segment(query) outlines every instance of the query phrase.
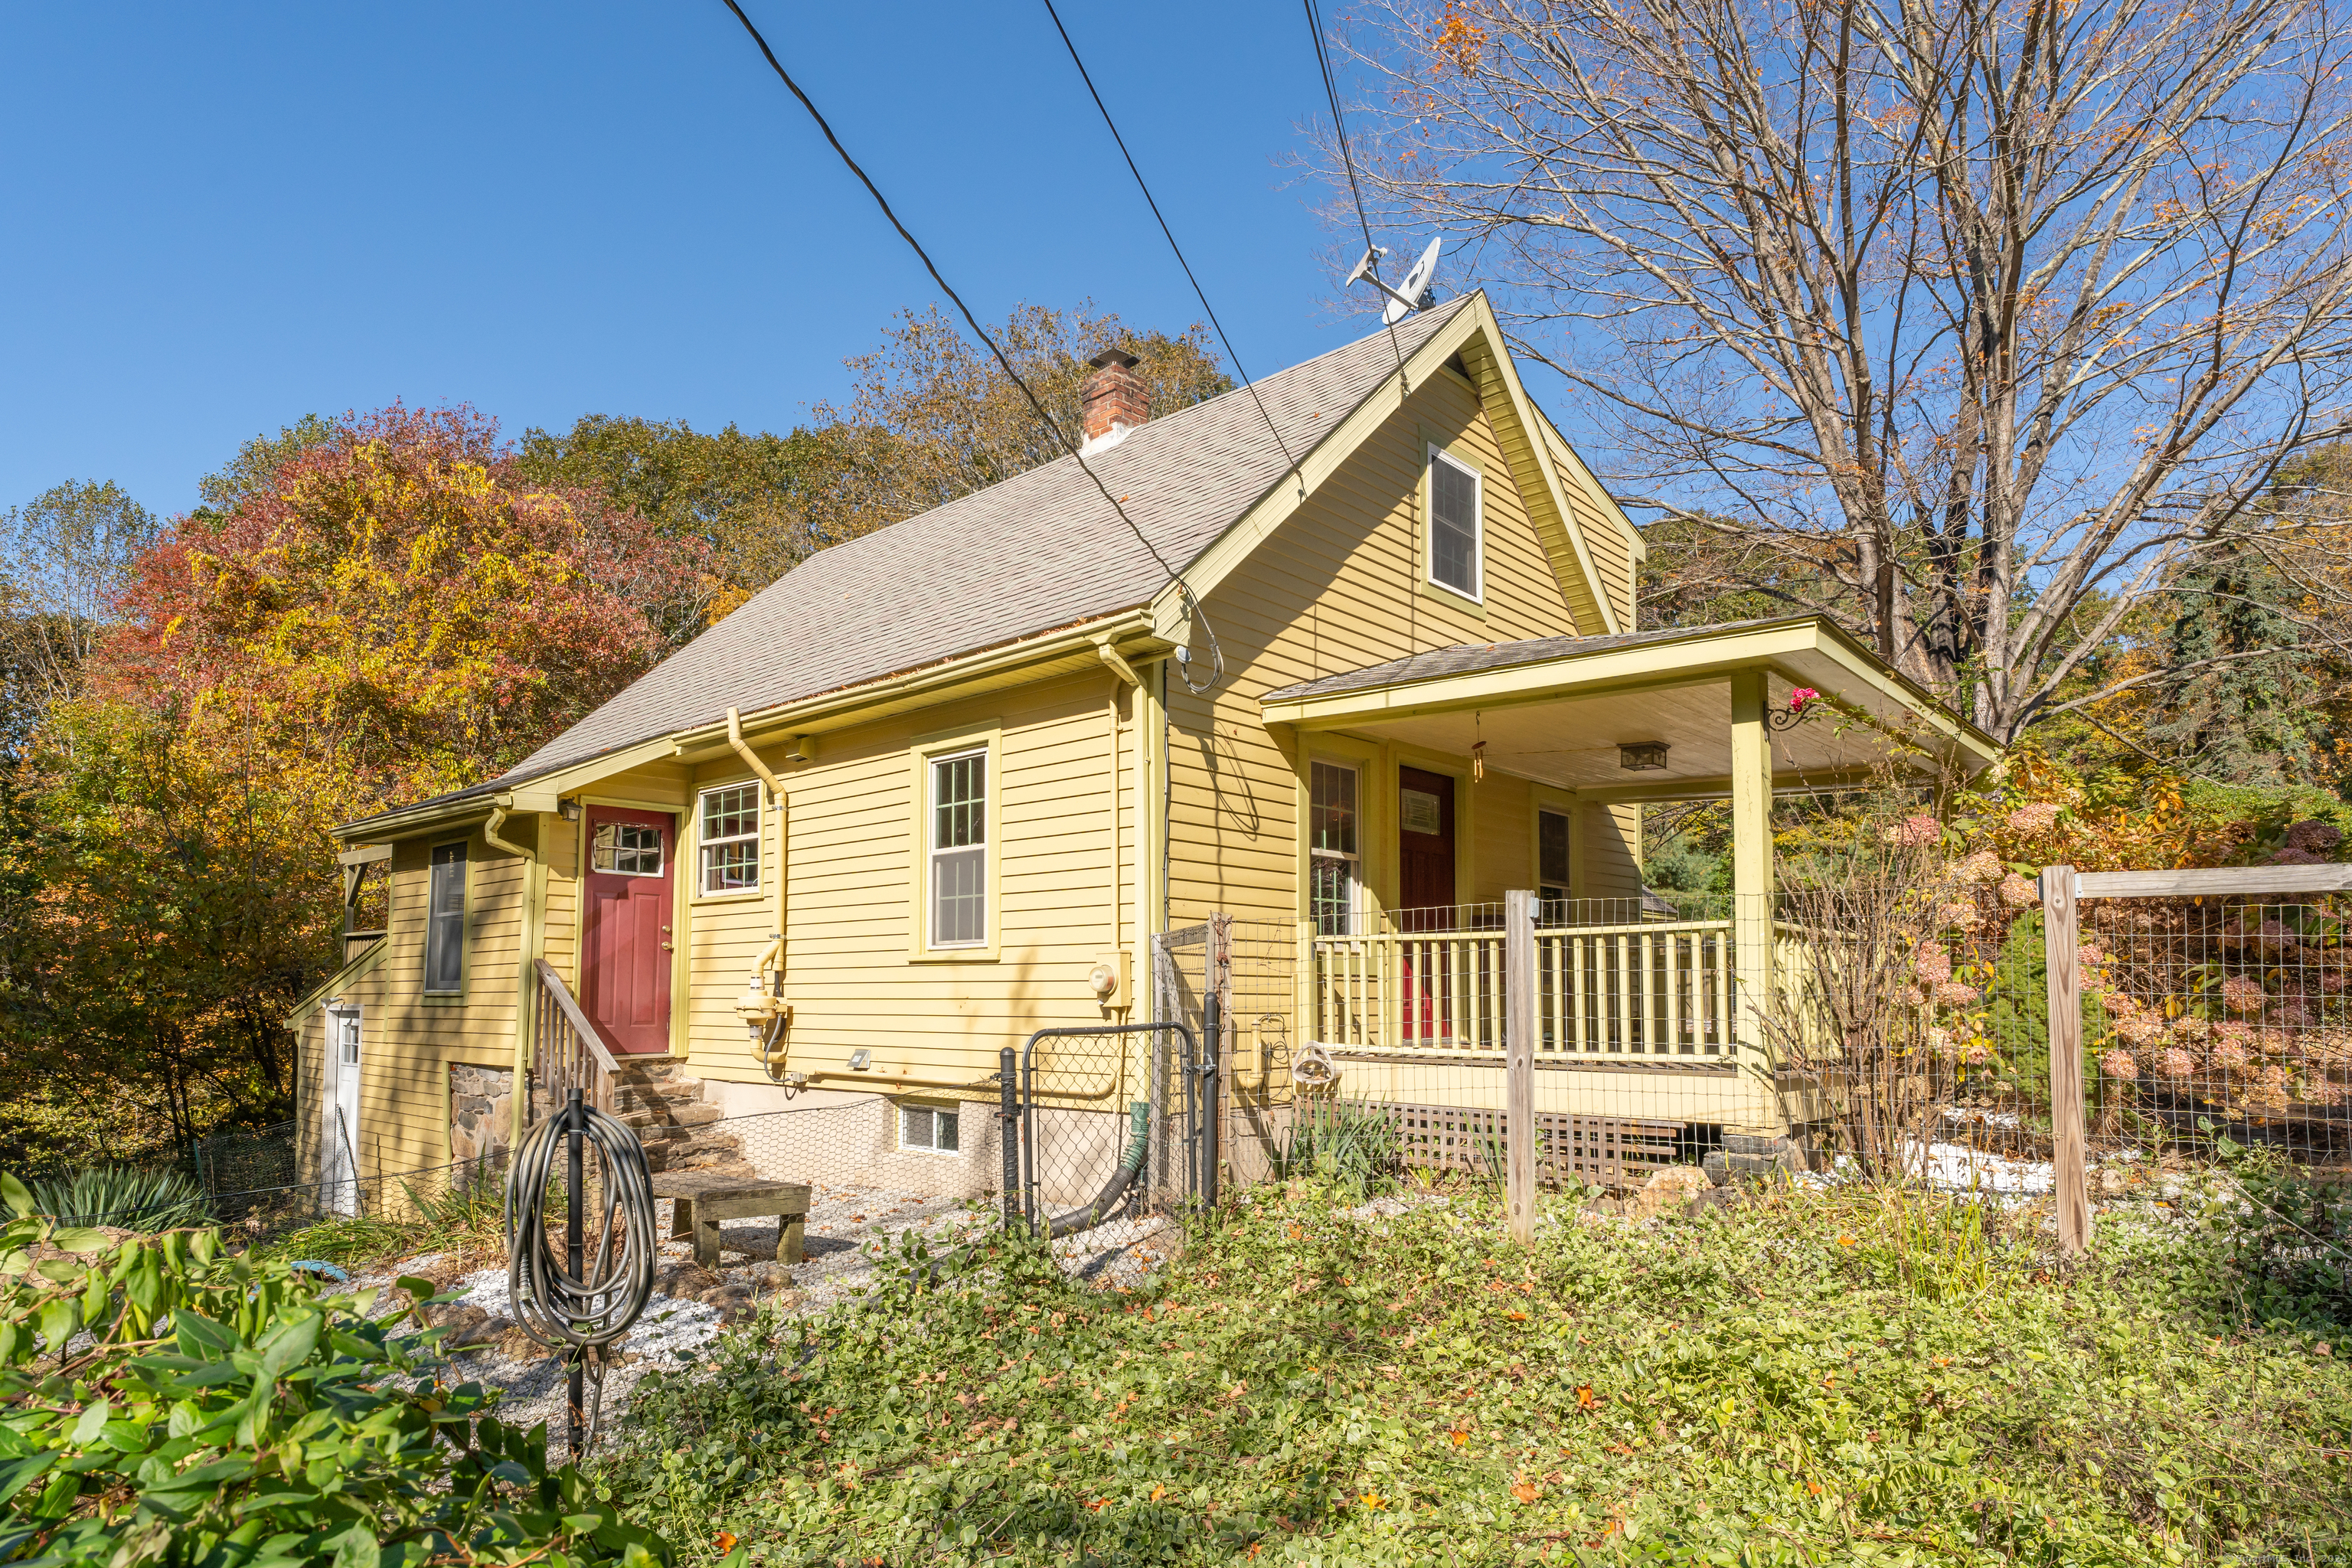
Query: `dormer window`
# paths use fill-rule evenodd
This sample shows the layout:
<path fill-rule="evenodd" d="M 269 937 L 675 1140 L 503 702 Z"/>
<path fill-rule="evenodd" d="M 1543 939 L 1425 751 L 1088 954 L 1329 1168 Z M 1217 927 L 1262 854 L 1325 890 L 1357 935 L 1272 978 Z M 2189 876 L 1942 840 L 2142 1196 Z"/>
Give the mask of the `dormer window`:
<path fill-rule="evenodd" d="M 1427 559 L 1429 582 L 1476 601 L 1483 597 L 1480 477 L 1476 471 L 1434 447 L 1430 449 Z"/>

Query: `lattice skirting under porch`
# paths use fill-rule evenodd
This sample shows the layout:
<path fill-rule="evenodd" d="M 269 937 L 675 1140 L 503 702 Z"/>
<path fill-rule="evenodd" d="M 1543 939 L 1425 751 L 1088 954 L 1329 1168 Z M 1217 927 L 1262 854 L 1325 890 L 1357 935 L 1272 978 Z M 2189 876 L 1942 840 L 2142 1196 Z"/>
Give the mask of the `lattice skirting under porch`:
<path fill-rule="evenodd" d="M 1537 1181 L 1558 1185 L 1570 1177 L 1610 1188 L 1639 1185 L 1653 1171 L 1685 1159 L 1693 1131 L 1680 1122 L 1639 1121 L 1540 1111 L 1535 1116 Z M 1400 1157 L 1410 1166 L 1501 1173 L 1504 1157 L 1504 1113 L 1498 1109 L 1368 1101 L 1359 1108 L 1383 1116 L 1397 1129 Z"/>

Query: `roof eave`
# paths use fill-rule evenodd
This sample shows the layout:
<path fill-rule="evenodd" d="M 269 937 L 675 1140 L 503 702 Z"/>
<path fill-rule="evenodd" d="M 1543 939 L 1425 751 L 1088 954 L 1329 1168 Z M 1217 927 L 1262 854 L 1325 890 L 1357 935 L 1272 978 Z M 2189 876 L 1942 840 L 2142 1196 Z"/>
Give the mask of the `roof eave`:
<path fill-rule="evenodd" d="M 954 687 L 1107 643 L 1130 660 L 1145 661 L 1160 657 L 1175 645 L 1152 634 L 1150 605 L 1144 604 L 916 668 L 740 715 L 747 738 L 783 729 L 808 731 L 881 700 L 933 692 L 944 700 Z M 494 808 L 543 812 L 556 809 L 560 798 L 619 772 L 705 748 L 724 748 L 728 724 L 723 717 L 528 774 L 508 775 L 463 791 L 339 825 L 331 832 L 341 841 L 400 838 L 489 815 Z"/>
<path fill-rule="evenodd" d="M 1263 721 L 1312 729 L 1345 728 L 1350 723 L 1445 711 L 1473 701 L 1491 706 L 1552 701 L 1559 675 L 1573 668 L 1579 687 L 1595 691 L 1646 685 L 1667 686 L 1691 684 L 1808 652 L 1825 652 L 1893 706 L 1914 713 L 1958 752 L 1969 773 L 1979 773 L 1998 760 L 2001 749 L 1991 737 L 1956 715 L 1835 624 L 1819 616 L 1801 616 L 1727 628 L 1707 626 L 1636 645 L 1568 651 L 1552 657 L 1476 670 L 1444 672 L 1367 684 L 1325 694 L 1270 695 L 1260 700 Z M 1706 656 L 1662 662 L 1657 656 L 1710 644 Z"/>

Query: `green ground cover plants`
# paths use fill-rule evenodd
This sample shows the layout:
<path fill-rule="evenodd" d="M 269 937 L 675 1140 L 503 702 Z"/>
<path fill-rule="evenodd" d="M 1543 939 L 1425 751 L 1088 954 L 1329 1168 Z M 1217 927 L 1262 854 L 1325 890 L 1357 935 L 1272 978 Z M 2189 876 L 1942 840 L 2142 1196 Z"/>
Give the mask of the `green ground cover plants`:
<path fill-rule="evenodd" d="M 731 1332 L 698 1367 L 641 1384 L 621 1450 L 596 1471 L 600 1489 L 695 1562 L 741 1551 L 757 1563 L 1473 1563 L 2221 1564 L 2352 1563 L 2352 1375 L 2321 1299 L 2249 1288 L 2195 1215 L 2105 1215 L 2095 1258 L 2059 1269 L 2036 1217 L 1929 1195 L 1790 1189 L 1698 1218 L 1641 1225 L 1554 1205 L 1533 1247 L 1512 1245 L 1486 1191 L 1372 1222 L 1346 1213 L 1330 1184 L 1307 1179 L 1229 1206 L 1149 1289 L 1122 1293 L 1071 1284 L 1035 1251 L 1004 1243 L 963 1274 L 901 1265 L 858 1307 Z"/>
<path fill-rule="evenodd" d="M 143 1237 L 57 1225 L 35 1215 L 29 1192 L 0 1175 L 0 1557 L 16 1568 L 436 1568 L 439 1565 L 662 1568 L 667 1546 L 590 1494 L 575 1468 L 548 1465 L 544 1428 L 509 1428 L 490 1414 L 496 1396 L 478 1384 L 446 1383 L 435 1353 L 440 1331 L 415 1332 L 409 1308 L 434 1292 L 428 1281 L 405 1279 L 388 1305 L 369 1295 L 330 1297 L 288 1265 L 234 1255 L 215 1228 Z"/>

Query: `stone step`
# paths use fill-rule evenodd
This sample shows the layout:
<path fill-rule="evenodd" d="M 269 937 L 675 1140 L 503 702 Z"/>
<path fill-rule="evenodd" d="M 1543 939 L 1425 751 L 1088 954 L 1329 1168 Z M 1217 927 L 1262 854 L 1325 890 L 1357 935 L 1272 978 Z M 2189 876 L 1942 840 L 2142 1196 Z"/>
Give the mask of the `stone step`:
<path fill-rule="evenodd" d="M 704 1126 L 723 1120 L 723 1110 L 718 1106 L 696 1101 L 677 1103 L 671 1110 L 670 1120 L 674 1125 L 689 1128 Z"/>
<path fill-rule="evenodd" d="M 731 1133 L 690 1132 L 683 1136 L 674 1136 L 664 1141 L 673 1158 L 673 1168 L 677 1168 L 680 1157 L 693 1158 L 698 1156 L 722 1155 L 729 1158 L 740 1158 L 741 1154 L 740 1138 Z"/>

